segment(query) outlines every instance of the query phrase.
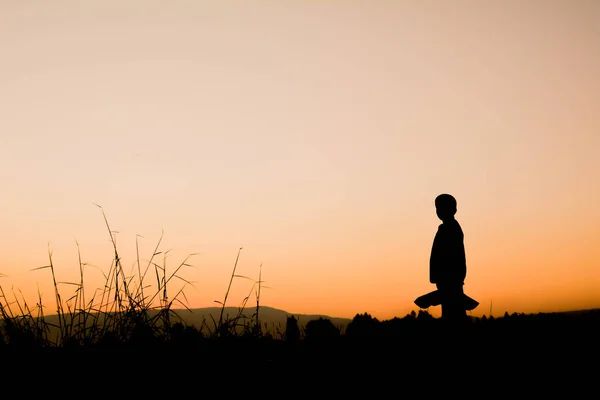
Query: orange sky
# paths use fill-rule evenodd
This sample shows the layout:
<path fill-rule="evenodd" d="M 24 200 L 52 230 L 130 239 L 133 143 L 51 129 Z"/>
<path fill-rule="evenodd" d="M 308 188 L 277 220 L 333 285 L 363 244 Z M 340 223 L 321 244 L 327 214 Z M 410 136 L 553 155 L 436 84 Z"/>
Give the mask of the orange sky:
<path fill-rule="evenodd" d="M 260 303 L 295 313 L 317 313 L 347 318 L 365 312 L 384 320 L 416 310 L 413 299 L 435 288 L 428 281 L 429 252 L 438 223 L 432 200 L 441 192 L 451 193 L 459 200 L 457 217 L 464 230 L 467 255 L 466 293 L 482 303 L 471 315 L 535 312 L 600 307 L 600 156 L 600 3 L 596 1 L 245 1 L 0 1 L 0 172 L 2 180 L 0 203 L 0 284 L 7 294 L 21 296 L 34 306 L 39 288 L 49 313 L 54 311 L 50 271 L 30 271 L 48 263 L 49 244 L 59 281 L 78 281 L 77 239 L 86 268 L 87 291 L 103 286 L 113 255 L 100 204 L 116 234 L 124 267 L 129 271 L 135 264 L 136 235 L 140 235 L 140 257 L 147 262 L 164 228 L 161 251 L 169 250 L 166 271 L 172 271 L 189 253 L 197 253 L 180 275 L 196 285 L 184 290 L 189 308 L 211 306 L 224 297 L 239 246 L 243 247 L 237 272 L 257 280 L 260 263 L 266 286 Z M 235 279 L 228 303 L 238 306 L 251 289 L 251 280 Z M 62 283 L 63 299 L 74 289 Z"/>

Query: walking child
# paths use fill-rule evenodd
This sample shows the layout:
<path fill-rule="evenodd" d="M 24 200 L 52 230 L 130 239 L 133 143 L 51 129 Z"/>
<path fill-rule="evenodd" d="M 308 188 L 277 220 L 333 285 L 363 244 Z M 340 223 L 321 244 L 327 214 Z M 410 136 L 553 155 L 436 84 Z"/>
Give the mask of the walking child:
<path fill-rule="evenodd" d="M 465 298 L 463 289 L 464 281 L 466 277 L 466 259 L 464 243 L 464 236 L 460 223 L 454 218 L 457 211 L 457 201 L 451 194 L 441 194 L 435 198 L 436 215 L 443 222 L 439 226 L 433 241 L 430 258 L 430 282 L 436 285 L 439 292 L 442 311 L 442 319 L 450 321 L 462 320 L 466 318 Z"/>

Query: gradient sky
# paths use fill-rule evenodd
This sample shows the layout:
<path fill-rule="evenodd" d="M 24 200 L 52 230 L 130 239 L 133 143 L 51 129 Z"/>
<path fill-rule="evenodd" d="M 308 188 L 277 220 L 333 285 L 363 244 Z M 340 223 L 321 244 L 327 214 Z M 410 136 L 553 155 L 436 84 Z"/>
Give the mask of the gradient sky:
<path fill-rule="evenodd" d="M 293 313 L 314 313 L 350 318 L 363 311 L 383 320 L 418 310 L 412 300 L 430 290 L 428 265 L 431 246 L 438 224 L 433 202 L 438 193 L 452 193 L 458 200 L 457 218 L 464 230 L 467 255 L 466 293 L 482 303 L 471 315 L 544 312 L 600 307 L 600 2 L 592 0 L 455 1 L 221 1 L 0 1 L 0 228 L 0 284 L 9 297 L 18 296 L 34 307 L 39 289 L 49 314 L 55 310 L 50 270 L 31 271 L 47 264 L 50 247 L 58 281 L 71 282 L 79 280 L 78 245 L 85 268 L 86 291 L 101 287 L 114 255 L 102 211 L 106 214 L 127 272 L 135 268 L 137 234 L 142 261 L 147 263 L 164 229 L 160 250 L 167 252 L 167 274 L 194 252 L 180 275 L 195 284 L 184 289 L 188 308 L 211 306 L 224 297 L 239 247 L 243 247 L 236 272 L 256 280 L 262 263 L 261 303 Z M 252 280 L 235 278 L 227 304 L 237 306 L 251 291 Z M 73 293 L 73 285 L 59 284 L 63 299 Z M 182 282 L 173 282 L 173 295 Z M 439 316 L 439 306 L 429 310 Z"/>

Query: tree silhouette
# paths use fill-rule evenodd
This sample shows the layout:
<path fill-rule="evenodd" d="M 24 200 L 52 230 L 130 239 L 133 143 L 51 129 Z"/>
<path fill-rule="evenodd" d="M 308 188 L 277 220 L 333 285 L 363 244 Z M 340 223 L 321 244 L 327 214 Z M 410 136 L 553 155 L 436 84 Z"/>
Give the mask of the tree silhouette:
<path fill-rule="evenodd" d="M 372 337 L 381 334 L 381 325 L 380 321 L 376 318 L 374 318 L 369 314 L 365 312 L 364 314 L 357 314 L 353 319 L 348 325 L 346 329 L 346 336 L 351 337 Z"/>
<path fill-rule="evenodd" d="M 300 331 L 297 319 L 293 316 L 288 316 L 286 322 L 286 327 L 284 336 L 284 340 L 287 342 L 294 343 L 299 341 L 300 337 Z"/>

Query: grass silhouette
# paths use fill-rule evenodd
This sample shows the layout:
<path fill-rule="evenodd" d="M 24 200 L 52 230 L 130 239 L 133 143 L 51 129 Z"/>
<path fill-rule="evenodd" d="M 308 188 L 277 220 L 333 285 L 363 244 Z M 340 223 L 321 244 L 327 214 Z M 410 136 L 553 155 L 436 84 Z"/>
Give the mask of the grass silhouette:
<path fill-rule="evenodd" d="M 185 287 L 194 285 L 181 275 L 183 268 L 194 266 L 188 262 L 194 254 L 189 255 L 168 275 L 165 261 L 162 266 L 154 260 L 163 253 L 159 250 L 163 235 L 163 231 L 147 264 L 142 270 L 139 252 L 138 239 L 136 235 L 137 276 L 127 276 L 123 269 L 114 234 L 102 207 L 96 204 L 101 210 L 114 249 L 114 258 L 108 273 L 104 274 L 105 282 L 102 288 L 96 289 L 90 298 L 86 297 L 84 281 L 84 266 L 77 241 L 80 278 L 79 282 L 58 282 L 52 256 L 52 251 L 48 249 L 49 264 L 32 270 L 50 270 L 55 296 L 56 314 L 51 316 L 44 315 L 44 302 L 40 295 L 35 307 L 31 308 L 25 298 L 10 301 L 1 285 L 0 292 L 0 349 L 96 348 L 157 345 L 168 343 L 174 334 L 201 337 L 221 337 L 235 335 L 243 327 L 245 335 L 249 331 L 259 337 L 261 331 L 258 317 L 260 289 L 260 275 L 252 290 L 257 287 L 255 325 L 249 328 L 244 312 L 250 293 L 245 299 L 237 314 L 231 318 L 224 314 L 227 299 L 234 278 L 249 278 L 235 274 L 239 251 L 224 300 L 216 302 L 222 305 L 220 318 L 210 326 L 207 320 L 202 327 L 185 326 L 184 320 L 172 306 L 177 305 L 190 312 L 185 302 Z M 59 287 L 59 283 L 75 286 L 75 295 L 63 301 Z M 184 281 L 184 286 L 171 296 L 168 285 L 174 280 Z M 145 281 L 155 276 L 155 290 L 151 292 Z"/>

